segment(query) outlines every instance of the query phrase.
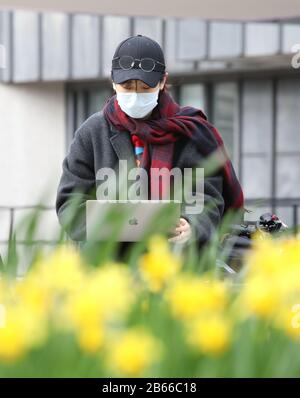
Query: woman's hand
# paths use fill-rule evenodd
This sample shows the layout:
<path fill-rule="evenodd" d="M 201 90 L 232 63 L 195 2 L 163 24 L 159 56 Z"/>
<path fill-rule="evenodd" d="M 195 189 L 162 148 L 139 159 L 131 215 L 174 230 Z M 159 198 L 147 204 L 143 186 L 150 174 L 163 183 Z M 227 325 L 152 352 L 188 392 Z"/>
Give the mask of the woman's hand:
<path fill-rule="evenodd" d="M 182 218 L 181 217 L 178 223 L 177 222 L 177 226 L 175 229 L 175 236 L 171 238 L 168 239 L 169 242 L 182 243 L 184 243 L 188 241 L 191 236 L 192 233 L 190 224 L 189 223 L 186 219 Z"/>

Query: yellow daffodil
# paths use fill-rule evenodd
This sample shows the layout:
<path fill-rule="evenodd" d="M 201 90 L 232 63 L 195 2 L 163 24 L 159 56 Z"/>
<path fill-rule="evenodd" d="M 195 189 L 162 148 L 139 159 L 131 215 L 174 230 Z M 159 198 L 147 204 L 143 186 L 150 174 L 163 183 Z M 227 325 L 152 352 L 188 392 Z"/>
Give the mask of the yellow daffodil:
<path fill-rule="evenodd" d="M 140 273 L 143 279 L 147 284 L 150 290 L 154 292 L 158 292 L 162 290 L 165 285 L 176 275 L 182 266 L 182 262 L 180 257 L 172 253 L 168 244 L 168 242 L 163 236 L 154 236 L 150 239 L 149 246 L 149 251 L 140 258 L 139 267 Z"/>
<path fill-rule="evenodd" d="M 38 275 L 34 273 L 30 273 L 27 277 L 17 283 L 15 287 L 15 297 L 21 301 L 23 305 L 29 308 L 34 312 L 44 313 L 50 311 L 52 297 L 50 291 L 43 285 L 38 277 Z"/>
<path fill-rule="evenodd" d="M 197 315 L 204 311 L 217 311 L 223 309 L 227 302 L 227 297 L 228 295 L 226 283 L 220 281 L 207 279 L 203 277 L 199 277 L 191 274 L 181 274 L 176 277 L 165 293 L 165 297 L 170 306 L 171 310 L 175 317 L 184 320 L 193 318 Z"/>
<path fill-rule="evenodd" d="M 134 285 L 129 269 L 125 265 L 116 263 L 110 263 L 90 273 L 87 279 L 83 289 L 80 289 L 73 294 L 70 294 L 66 302 L 66 313 L 74 324 L 80 327 L 84 327 L 87 325 L 95 325 L 107 321 L 122 318 L 130 309 L 135 298 Z"/>
<path fill-rule="evenodd" d="M 269 317 L 273 316 L 277 309 L 280 302 L 280 296 L 276 286 L 275 286 L 269 281 L 260 277 L 253 277 L 247 281 L 243 288 L 241 295 L 241 309 L 245 311 L 247 315 L 250 311 L 250 314 L 257 315 L 263 317 Z"/>
<path fill-rule="evenodd" d="M 38 315 L 25 306 L 20 304 L 13 306 L 7 306 L 5 309 L 5 314 L 4 323 L 0 329 L 0 361 L 12 361 L 20 358 L 31 348 L 37 345 L 44 343 L 47 335 L 47 328 L 45 316 Z"/>
<path fill-rule="evenodd" d="M 40 258 L 37 264 L 35 264 L 36 269 L 35 271 L 40 279 L 40 283 L 46 288 L 53 289 L 65 292 L 75 290 L 82 285 L 85 274 L 85 271 L 82 260 L 78 251 L 74 246 L 65 244 L 55 249 L 53 253 L 44 258 Z"/>
<path fill-rule="evenodd" d="M 16 319 L 12 319 L 10 318 L 7 322 L 5 326 L 0 328 L 0 361 L 13 361 L 19 359 L 26 352 L 27 348 L 26 339 L 19 323 Z"/>
<path fill-rule="evenodd" d="M 112 339 L 108 348 L 108 360 L 111 368 L 116 370 L 121 376 L 137 377 L 144 373 L 150 366 L 161 358 L 162 352 L 162 344 L 146 330 L 142 328 L 136 327 L 136 328 L 127 330 L 120 334 L 119 334 Z"/>
<path fill-rule="evenodd" d="M 253 314 L 263 317 L 274 318 L 279 308 L 290 302 L 294 295 L 300 292 L 300 242 L 299 238 L 279 239 L 273 241 L 270 237 L 263 240 L 256 240 L 253 249 L 247 257 L 247 269 L 244 286 L 241 295 L 241 305 L 245 310 Z"/>
<path fill-rule="evenodd" d="M 223 353 L 228 347 L 230 342 L 231 328 L 231 324 L 227 319 L 220 315 L 214 314 L 212 314 L 197 318 L 197 319 L 190 324 L 187 328 L 188 332 L 187 339 L 190 344 L 201 351 L 207 354 L 215 355 L 219 355 Z"/>
<path fill-rule="evenodd" d="M 97 353 L 102 347 L 104 339 L 104 335 L 103 328 L 98 325 L 90 325 L 80 329 L 78 333 L 77 338 L 80 348 L 84 351 L 88 353 L 93 354 Z"/>
<path fill-rule="evenodd" d="M 300 296 L 299 299 L 293 303 L 288 305 L 283 305 L 279 308 L 275 318 L 275 325 L 278 329 L 282 330 L 290 337 L 296 340 L 300 341 Z"/>

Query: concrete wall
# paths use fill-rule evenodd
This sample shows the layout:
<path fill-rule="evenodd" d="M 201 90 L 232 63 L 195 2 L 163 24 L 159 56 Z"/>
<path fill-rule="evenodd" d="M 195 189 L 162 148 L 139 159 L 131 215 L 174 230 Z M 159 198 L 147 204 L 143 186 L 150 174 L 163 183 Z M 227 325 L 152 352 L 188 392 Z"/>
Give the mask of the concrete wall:
<path fill-rule="evenodd" d="M 61 173 L 61 166 L 65 151 L 65 118 L 65 92 L 63 83 L 44 84 L 8 85 L 0 84 L 0 179 L 1 183 L 0 190 L 0 206 L 28 206 L 40 203 L 54 207 L 57 186 Z M 54 237 L 58 229 L 58 225 L 54 211 L 48 211 L 43 214 L 38 234 L 38 239 L 50 239 Z M 9 218 L 9 211 L 0 209 L 0 241 L 8 238 Z M 15 225 L 29 214 L 28 210 L 17 210 L 15 214 Z M 16 237 L 22 239 L 22 233 Z"/>

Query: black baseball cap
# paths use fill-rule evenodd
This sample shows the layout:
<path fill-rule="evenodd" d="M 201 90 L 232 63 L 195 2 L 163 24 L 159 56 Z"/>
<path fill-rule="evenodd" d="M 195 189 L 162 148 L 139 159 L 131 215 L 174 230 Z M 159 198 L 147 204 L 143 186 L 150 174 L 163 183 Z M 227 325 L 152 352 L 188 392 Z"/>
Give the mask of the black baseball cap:
<path fill-rule="evenodd" d="M 118 46 L 114 54 L 113 58 L 124 56 L 131 56 L 135 59 L 150 58 L 161 63 L 156 65 L 155 69 L 150 72 L 147 72 L 139 68 L 137 64 L 131 69 L 125 70 L 120 68 L 113 60 L 111 74 L 112 80 L 116 83 L 122 83 L 127 80 L 136 79 L 141 80 L 151 87 L 155 87 L 163 75 L 166 68 L 160 64 L 166 65 L 165 62 L 163 51 L 159 44 L 154 40 L 144 35 L 138 34 L 139 35 L 132 36 L 122 41 Z"/>

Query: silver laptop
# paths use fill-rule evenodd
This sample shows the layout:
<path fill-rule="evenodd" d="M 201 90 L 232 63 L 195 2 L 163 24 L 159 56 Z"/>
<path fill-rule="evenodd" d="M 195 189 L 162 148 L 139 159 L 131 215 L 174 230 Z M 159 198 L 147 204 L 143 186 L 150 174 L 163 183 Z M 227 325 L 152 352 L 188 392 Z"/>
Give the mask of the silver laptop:
<path fill-rule="evenodd" d="M 131 200 L 124 201 L 118 200 L 88 200 L 86 203 L 86 230 L 87 240 L 93 240 L 100 241 L 113 240 L 121 242 L 135 242 L 141 240 L 151 233 L 164 233 L 174 237 L 174 230 L 181 214 L 181 201 L 159 200 L 139 200 L 135 201 Z"/>

